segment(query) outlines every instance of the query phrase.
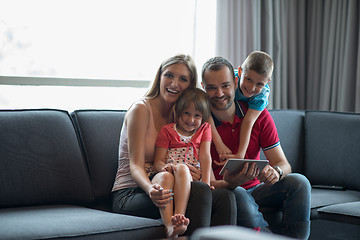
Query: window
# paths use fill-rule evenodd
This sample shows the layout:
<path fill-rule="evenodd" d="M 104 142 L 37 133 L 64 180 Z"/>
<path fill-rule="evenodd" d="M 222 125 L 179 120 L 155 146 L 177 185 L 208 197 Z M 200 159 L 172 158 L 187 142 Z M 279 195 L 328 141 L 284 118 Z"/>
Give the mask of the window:
<path fill-rule="evenodd" d="M 117 0 L 96 0 L 92 1 L 80 0 L 34 0 L 30 1 L 10 0 L 3 0 L 0 4 L 0 90 L 0 108 L 60 108 L 69 110 L 81 108 L 116 108 L 125 109 L 134 101 L 144 95 L 148 85 L 153 79 L 160 63 L 166 58 L 178 53 L 185 53 L 193 56 L 200 72 L 203 61 L 215 54 L 215 38 L 216 4 L 215 0 L 156 0 L 152 1 L 144 0 L 121 1 Z"/>

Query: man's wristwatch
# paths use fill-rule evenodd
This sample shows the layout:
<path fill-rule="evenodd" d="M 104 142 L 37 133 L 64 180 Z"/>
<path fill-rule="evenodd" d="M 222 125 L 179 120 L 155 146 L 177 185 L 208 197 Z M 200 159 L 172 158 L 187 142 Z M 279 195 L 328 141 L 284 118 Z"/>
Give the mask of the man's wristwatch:
<path fill-rule="evenodd" d="M 283 172 L 281 168 L 279 166 L 275 166 L 274 168 L 279 174 L 279 179 L 280 181 L 283 175 Z"/>

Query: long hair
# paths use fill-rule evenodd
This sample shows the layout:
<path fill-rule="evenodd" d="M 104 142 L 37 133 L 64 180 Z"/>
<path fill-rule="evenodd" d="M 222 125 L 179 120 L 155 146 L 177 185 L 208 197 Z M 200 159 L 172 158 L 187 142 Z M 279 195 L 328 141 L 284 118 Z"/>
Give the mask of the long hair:
<path fill-rule="evenodd" d="M 197 83 L 197 73 L 195 64 L 191 56 L 183 54 L 179 54 L 165 60 L 160 66 L 158 70 L 152 85 L 147 92 L 144 97 L 147 99 L 152 99 L 158 96 L 160 92 L 160 83 L 161 75 L 166 67 L 167 67 L 174 64 L 184 64 L 188 69 L 190 73 L 190 84 L 189 88 L 195 88 Z"/>

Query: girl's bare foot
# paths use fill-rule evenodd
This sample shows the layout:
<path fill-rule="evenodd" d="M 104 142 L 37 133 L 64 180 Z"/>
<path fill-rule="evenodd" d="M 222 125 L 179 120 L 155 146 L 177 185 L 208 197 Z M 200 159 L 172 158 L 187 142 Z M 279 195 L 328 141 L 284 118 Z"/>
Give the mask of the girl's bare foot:
<path fill-rule="evenodd" d="M 175 214 L 175 215 L 171 217 L 171 221 L 172 225 L 168 227 L 167 228 L 167 236 L 172 238 L 174 237 L 178 237 L 178 235 L 180 235 L 184 234 L 187 229 L 187 227 L 189 224 L 190 220 L 187 218 L 182 214 Z"/>

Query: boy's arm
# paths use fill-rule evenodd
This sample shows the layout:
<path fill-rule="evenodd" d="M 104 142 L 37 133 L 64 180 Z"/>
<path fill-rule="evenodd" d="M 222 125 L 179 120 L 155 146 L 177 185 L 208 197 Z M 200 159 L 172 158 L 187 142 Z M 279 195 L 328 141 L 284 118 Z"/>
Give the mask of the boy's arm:
<path fill-rule="evenodd" d="M 167 152 L 167 148 L 160 147 L 156 147 L 154 163 L 153 165 L 155 170 L 158 172 L 164 171 L 163 170 L 164 166 L 166 165 L 165 161 L 166 161 Z"/>
<path fill-rule="evenodd" d="M 235 154 L 236 158 L 240 158 L 241 159 L 245 158 L 246 151 L 248 147 L 250 139 L 252 128 L 255 122 L 261 113 L 263 111 L 260 111 L 252 109 L 248 109 L 243 120 L 241 124 L 240 133 L 239 147 L 237 153 Z"/>
<path fill-rule="evenodd" d="M 203 141 L 202 143 L 201 141 L 199 152 L 199 159 L 201 171 L 201 175 L 202 175 L 201 181 L 210 185 L 210 172 L 212 171 L 212 167 L 211 166 L 212 160 L 210 152 L 211 142 L 209 141 Z"/>
<path fill-rule="evenodd" d="M 214 143 L 216 150 L 219 155 L 220 162 L 221 161 L 226 160 L 224 156 L 224 155 L 231 154 L 232 154 L 231 150 L 224 144 L 215 126 L 212 116 L 210 116 L 208 120 L 208 122 L 211 126 L 212 140 Z M 218 163 L 218 165 L 224 165 L 219 163 Z M 214 160 L 215 164 L 217 164 L 216 160 L 215 162 Z M 225 162 L 226 161 L 222 162 L 225 163 Z"/>

